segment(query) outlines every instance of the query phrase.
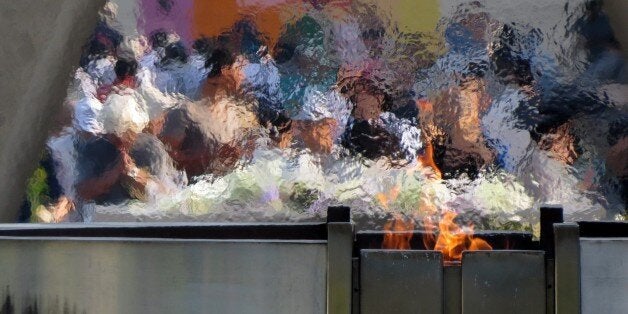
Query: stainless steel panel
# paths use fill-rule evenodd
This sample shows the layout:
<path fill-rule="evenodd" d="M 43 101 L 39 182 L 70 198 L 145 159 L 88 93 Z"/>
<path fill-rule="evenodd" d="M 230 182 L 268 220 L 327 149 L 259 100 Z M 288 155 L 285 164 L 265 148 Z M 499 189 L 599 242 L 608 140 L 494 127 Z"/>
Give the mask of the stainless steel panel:
<path fill-rule="evenodd" d="M 332 314 L 351 314 L 352 285 L 352 259 L 353 237 L 353 226 L 351 223 L 337 222 L 330 222 L 328 225 L 328 235 L 327 256 L 329 257 L 326 262 L 327 268 L 327 313 Z M 296 257 L 288 257 L 288 259 L 293 259 Z"/>
<path fill-rule="evenodd" d="M 379 313 L 443 313 L 443 274 L 442 253 L 434 251 L 406 251 L 384 250 L 361 250 L 360 285 L 361 290 L 360 305 L 362 314 Z"/>
<path fill-rule="evenodd" d="M 545 272 L 544 255 L 543 251 L 475 251 L 463 253 L 462 266 L 462 314 L 488 313 L 529 314 L 545 313 L 546 308 Z"/>
<path fill-rule="evenodd" d="M 562 223 L 560 224 L 554 224 L 555 248 L 554 274 L 555 298 L 555 314 L 576 314 L 580 313 L 581 307 L 580 265 L 579 226 L 574 223 Z"/>
<path fill-rule="evenodd" d="M 546 313 L 554 313 L 556 304 L 555 303 L 555 259 L 546 259 L 545 269 L 546 273 Z"/>
<path fill-rule="evenodd" d="M 461 297 L 461 266 L 448 266 L 443 268 L 444 270 L 444 314 L 460 314 L 462 310 Z"/>
<path fill-rule="evenodd" d="M 40 312 L 63 312 L 64 308 L 77 313 L 324 313 L 326 308 L 326 244 L 322 241 L 214 241 L 204 240 L 128 239 L 24 238 L 0 238 L 0 302 L 9 302 L 19 314 L 28 306 L 36 306 Z"/>
<path fill-rule="evenodd" d="M 596 314 L 607 313 L 628 313 L 628 238 L 580 238 L 581 258 L 581 276 L 582 298 L 581 302 L 582 308 L 582 313 L 587 314 L 592 313 Z"/>

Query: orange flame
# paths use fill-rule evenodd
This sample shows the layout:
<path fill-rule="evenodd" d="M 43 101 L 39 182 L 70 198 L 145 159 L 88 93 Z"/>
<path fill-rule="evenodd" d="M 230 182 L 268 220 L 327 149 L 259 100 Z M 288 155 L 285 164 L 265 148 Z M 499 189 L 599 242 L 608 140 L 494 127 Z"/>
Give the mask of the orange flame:
<path fill-rule="evenodd" d="M 432 168 L 433 173 L 433 177 L 436 179 L 442 179 L 442 174 L 440 170 L 436 164 L 434 160 L 433 146 L 431 142 L 427 140 L 425 147 L 425 153 L 421 156 L 418 157 L 418 160 L 421 165 L 425 167 L 428 167 Z"/>
<path fill-rule="evenodd" d="M 379 193 L 375 196 L 378 201 L 382 207 L 386 208 L 384 209 L 389 209 L 389 204 L 397 199 L 398 195 L 399 195 L 400 189 L 399 185 L 395 185 L 391 190 L 386 193 L 380 192 L 382 193 Z"/>
<path fill-rule="evenodd" d="M 473 224 L 465 228 L 458 226 L 454 221 L 457 214 L 451 211 L 447 211 L 443 215 L 442 219 L 438 222 L 438 228 L 435 225 L 431 219 L 426 218 L 424 222 L 427 233 L 423 238 L 424 247 L 434 249 L 442 252 L 444 257 L 445 261 L 450 262 L 460 261 L 462 257 L 462 252 L 466 250 L 472 251 L 477 250 L 492 250 L 492 246 L 485 241 L 479 238 L 473 237 Z M 438 238 L 435 235 L 435 229 L 439 230 Z"/>
<path fill-rule="evenodd" d="M 382 244 L 383 249 L 407 250 L 411 249 L 410 242 L 413 236 L 414 222 L 410 219 L 403 219 L 400 215 L 396 215 L 394 218 L 387 222 L 384 226 L 384 238 Z"/>
<path fill-rule="evenodd" d="M 425 136 L 425 153 L 417 158 L 421 166 L 426 167 L 432 168 L 433 173 L 428 175 L 436 179 L 442 179 L 442 174 L 440 170 L 436 164 L 434 160 L 434 153 L 431 135 L 427 135 L 431 132 L 426 132 L 422 129 L 423 133 Z M 418 99 L 416 102 L 416 106 L 425 118 L 429 121 L 434 119 L 434 107 L 433 103 L 426 99 Z M 428 123 L 428 125 L 423 127 L 428 127 L 432 123 Z"/>

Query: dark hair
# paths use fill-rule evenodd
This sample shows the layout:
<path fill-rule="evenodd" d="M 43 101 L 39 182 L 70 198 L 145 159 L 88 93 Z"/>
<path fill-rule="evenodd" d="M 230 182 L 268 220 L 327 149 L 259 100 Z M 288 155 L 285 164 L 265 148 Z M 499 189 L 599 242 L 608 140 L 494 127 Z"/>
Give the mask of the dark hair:
<path fill-rule="evenodd" d="M 165 47 L 165 54 L 162 60 L 163 63 L 167 63 L 173 61 L 179 61 L 183 63 L 187 62 L 188 56 L 186 49 L 183 44 L 179 41 L 180 42 L 171 43 Z"/>
<path fill-rule="evenodd" d="M 280 40 L 276 45 L 274 50 L 273 53 L 273 57 L 275 60 L 277 64 L 282 64 L 291 60 L 295 53 L 295 45 L 291 43 L 287 42 L 283 42 Z"/>
<path fill-rule="evenodd" d="M 114 68 L 116 75 L 119 79 L 122 79 L 126 77 L 133 76 L 136 74 L 138 65 L 136 61 L 134 60 L 130 60 L 119 59 L 116 63 Z"/>
<path fill-rule="evenodd" d="M 219 74 L 222 67 L 233 63 L 233 57 L 226 51 L 222 49 L 215 49 L 212 53 L 210 57 L 206 60 L 205 67 L 213 66 L 207 77 L 213 77 Z"/>
<path fill-rule="evenodd" d="M 99 22 L 96 27 L 93 33 L 84 47 L 82 53 L 80 61 L 80 66 L 85 67 L 89 64 L 90 61 L 106 57 L 106 56 L 114 54 L 116 49 L 120 44 L 123 38 L 121 34 L 109 27 L 103 22 Z"/>
<path fill-rule="evenodd" d="M 161 30 L 158 30 L 152 33 L 151 34 L 149 40 L 153 48 L 164 47 L 168 44 L 168 35 L 165 31 Z"/>
<path fill-rule="evenodd" d="M 193 42 L 192 47 L 197 53 L 203 55 L 207 55 L 211 52 L 212 44 L 209 38 L 205 37 L 200 37 L 202 38 L 197 39 Z"/>

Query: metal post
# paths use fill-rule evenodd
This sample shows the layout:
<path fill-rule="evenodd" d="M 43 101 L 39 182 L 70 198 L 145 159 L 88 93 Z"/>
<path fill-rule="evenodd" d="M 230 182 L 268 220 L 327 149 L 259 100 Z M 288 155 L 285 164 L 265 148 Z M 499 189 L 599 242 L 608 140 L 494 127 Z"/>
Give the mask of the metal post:
<path fill-rule="evenodd" d="M 580 263 L 579 226 L 575 223 L 562 223 L 558 224 L 554 224 L 555 250 L 555 314 L 576 314 L 581 313 Z"/>
<path fill-rule="evenodd" d="M 542 205 L 540 208 L 540 222 L 541 226 L 540 241 L 540 248 L 545 251 L 546 289 L 546 313 L 550 314 L 554 313 L 555 307 L 555 294 L 554 271 L 555 267 L 554 256 L 554 223 L 563 223 L 563 210 L 561 206 L 547 205 Z"/>
<path fill-rule="evenodd" d="M 330 207 L 328 211 L 328 218 L 327 223 L 328 233 L 327 256 L 327 313 L 332 314 L 351 314 L 352 287 L 352 259 L 353 237 L 353 226 L 350 220 L 350 209 L 347 207 Z"/>
<path fill-rule="evenodd" d="M 544 205 L 540 207 L 540 224 L 541 229 L 540 238 L 540 243 L 541 249 L 545 251 L 545 255 L 547 259 L 553 259 L 554 255 L 554 223 L 563 223 L 563 210 L 561 206 Z"/>

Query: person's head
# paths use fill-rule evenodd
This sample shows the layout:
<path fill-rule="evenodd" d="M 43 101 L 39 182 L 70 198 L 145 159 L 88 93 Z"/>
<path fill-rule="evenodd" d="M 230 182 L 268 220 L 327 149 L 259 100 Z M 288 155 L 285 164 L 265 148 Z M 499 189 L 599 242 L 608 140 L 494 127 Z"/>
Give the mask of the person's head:
<path fill-rule="evenodd" d="M 193 42 L 192 47 L 197 54 L 207 56 L 211 53 L 212 49 L 212 43 L 210 39 L 204 36 L 202 37 L 197 39 Z"/>
<path fill-rule="evenodd" d="M 134 60 L 130 60 L 120 59 L 116 62 L 114 70 L 119 81 L 120 80 L 124 80 L 131 77 L 135 76 L 137 69 L 138 65 L 136 61 Z"/>
<path fill-rule="evenodd" d="M 100 22 L 84 47 L 82 53 L 80 63 L 81 67 L 85 67 L 90 63 L 88 62 L 109 56 L 114 55 L 117 48 L 120 44 L 122 42 L 123 36 L 115 30 L 107 26 L 104 22 Z"/>
<path fill-rule="evenodd" d="M 165 31 L 161 30 L 160 30 L 153 32 L 150 36 L 149 40 L 153 49 L 161 48 L 165 48 L 168 44 L 169 40 L 168 39 L 168 35 Z"/>
<path fill-rule="evenodd" d="M 210 67 L 211 65 L 211 70 L 208 74 L 208 77 L 214 77 L 220 74 L 223 67 L 231 65 L 234 61 L 233 57 L 227 50 L 221 49 L 214 49 L 211 53 L 206 61 L 205 66 Z"/>
<path fill-rule="evenodd" d="M 171 43 L 166 46 L 164 52 L 164 56 L 161 62 L 165 64 L 169 63 L 176 62 L 182 63 L 186 63 L 188 59 L 188 54 L 185 47 L 181 41 L 176 41 L 178 42 Z"/>

